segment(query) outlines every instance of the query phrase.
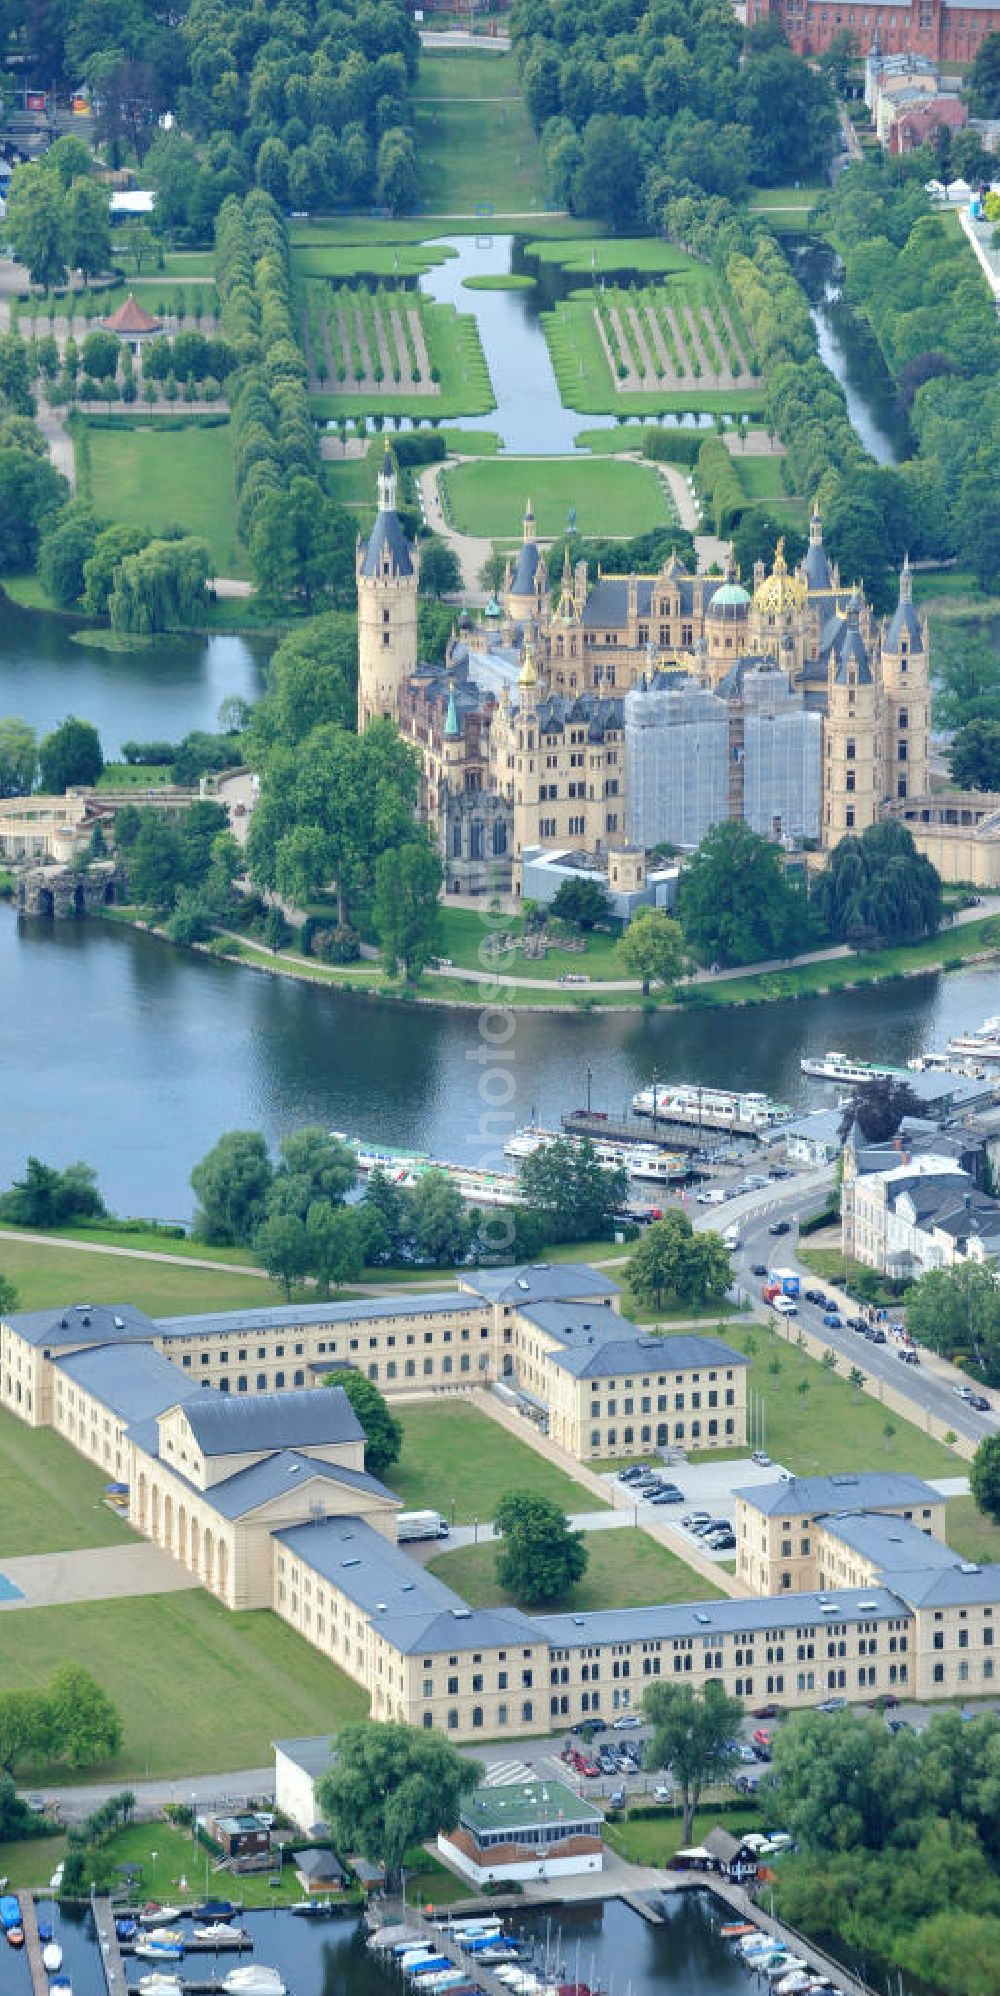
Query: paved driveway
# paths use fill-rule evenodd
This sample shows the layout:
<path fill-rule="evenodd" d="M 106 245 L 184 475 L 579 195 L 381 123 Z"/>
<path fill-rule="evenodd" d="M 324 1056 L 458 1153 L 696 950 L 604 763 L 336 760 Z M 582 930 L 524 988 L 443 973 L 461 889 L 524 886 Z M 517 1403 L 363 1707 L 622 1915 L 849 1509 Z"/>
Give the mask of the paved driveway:
<path fill-rule="evenodd" d="M 0 1611 L 184 1591 L 198 1587 L 199 1583 L 168 1555 L 152 1544 L 138 1543 L 0 1560 L 0 1571 L 19 1591 L 21 1599 L 0 1600 Z"/>

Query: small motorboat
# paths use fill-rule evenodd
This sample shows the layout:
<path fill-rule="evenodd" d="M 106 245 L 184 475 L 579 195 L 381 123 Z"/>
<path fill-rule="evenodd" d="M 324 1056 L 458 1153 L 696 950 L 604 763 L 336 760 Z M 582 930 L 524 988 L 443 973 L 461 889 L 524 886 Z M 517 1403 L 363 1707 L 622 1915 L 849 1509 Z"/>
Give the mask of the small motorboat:
<path fill-rule="evenodd" d="M 272 1967 L 254 1964 L 233 1969 L 224 1977 L 222 1987 L 233 1996 L 286 1996 L 286 1986 L 278 1970 Z"/>
<path fill-rule="evenodd" d="M 63 1953 L 61 1945 L 53 1939 L 49 1939 L 43 1947 L 42 1956 L 43 1966 L 50 1975 L 57 1973 L 62 1967 Z"/>
<path fill-rule="evenodd" d="M 119 1941 L 132 1941 L 140 1931 L 137 1920 L 132 1917 L 117 1917 L 115 1923 L 116 1934 Z"/>
<path fill-rule="evenodd" d="M 137 1958 L 153 1961 L 166 1960 L 182 1960 L 184 1952 L 183 1945 L 178 1941 L 163 1941 L 149 1938 L 136 1942 L 134 1951 Z"/>
<path fill-rule="evenodd" d="M 139 1920 L 143 1927 L 156 1927 L 168 1925 L 182 1916 L 182 1909 L 175 1906 L 161 1905 L 151 1902 L 140 1911 Z"/>
<path fill-rule="evenodd" d="M 22 1925 L 22 1918 L 19 1900 L 15 1894 L 3 1894 L 0 1898 L 0 1927 L 8 1935 Z"/>
<path fill-rule="evenodd" d="M 64 1870 L 64 1863 L 60 1862 L 56 1867 L 49 1881 L 49 1887 L 50 1891 L 57 1893 L 61 1890 L 63 1882 Z"/>
<path fill-rule="evenodd" d="M 18 1950 L 24 1947 L 25 1938 L 23 1927 L 18 1926 L 6 1929 L 6 1938 L 11 1948 Z"/>
<path fill-rule="evenodd" d="M 244 1929 L 230 1922 L 217 1921 L 208 1925 L 195 1927 L 193 1931 L 193 1939 L 203 1943 L 230 1944 L 248 1939 Z"/>
<path fill-rule="evenodd" d="M 312 1918 L 331 1917 L 336 1909 L 334 1900 L 327 1898 L 306 1900 L 293 1903 L 289 1908 L 290 1912 L 301 1917 Z"/>
<path fill-rule="evenodd" d="M 60 1975 L 52 1979 L 49 1985 L 50 1996 L 73 1996 L 71 1981 L 68 1976 Z"/>
<path fill-rule="evenodd" d="M 43 1945 L 49 1942 L 53 1939 L 54 1930 L 51 1922 L 39 1920 L 37 1923 L 37 1931 L 39 1940 Z"/>
<path fill-rule="evenodd" d="M 146 1996 L 180 1996 L 184 1985 L 178 1976 L 153 1972 L 139 1978 L 137 1988 Z"/>
<path fill-rule="evenodd" d="M 242 1906 L 227 1899 L 208 1899 L 190 1909 L 192 1918 L 199 1921 L 211 1922 L 231 1919 L 233 1915 L 242 1911 Z"/>

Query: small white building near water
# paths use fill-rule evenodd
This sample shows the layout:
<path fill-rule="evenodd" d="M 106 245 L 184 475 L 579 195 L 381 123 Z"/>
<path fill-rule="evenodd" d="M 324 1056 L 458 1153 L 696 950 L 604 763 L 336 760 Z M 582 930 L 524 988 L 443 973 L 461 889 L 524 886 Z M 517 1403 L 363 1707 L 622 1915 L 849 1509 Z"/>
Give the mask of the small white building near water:
<path fill-rule="evenodd" d="M 305 1833 L 312 1833 L 321 1823 L 321 1814 L 316 1801 L 316 1783 L 331 1767 L 333 1734 L 307 1738 L 282 1740 L 273 1743 L 275 1756 L 275 1800 L 277 1808 Z"/>
<path fill-rule="evenodd" d="M 462 1804 L 457 1828 L 438 1837 L 438 1850 L 443 1859 L 479 1886 L 506 1880 L 538 1881 L 602 1871 L 604 1813 L 590 1800 L 577 1795 L 560 1781 L 532 1781 L 477 1788 Z"/>

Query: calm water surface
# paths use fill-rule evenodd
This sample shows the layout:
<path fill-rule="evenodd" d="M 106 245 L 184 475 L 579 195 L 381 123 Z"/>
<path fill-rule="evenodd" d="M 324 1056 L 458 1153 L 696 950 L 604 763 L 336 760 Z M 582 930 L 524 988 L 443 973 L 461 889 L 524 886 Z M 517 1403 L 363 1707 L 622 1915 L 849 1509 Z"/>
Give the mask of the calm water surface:
<path fill-rule="evenodd" d="M 547 1123 L 584 1101 L 589 1063 L 594 1107 L 619 1109 L 656 1066 L 661 1077 L 762 1090 L 805 1107 L 834 1099 L 799 1074 L 800 1053 L 831 1048 L 897 1062 L 1000 1009 L 1000 975 L 981 970 L 909 980 L 877 990 L 722 1014 L 512 1015 L 514 1028 L 501 1058 L 487 1057 L 478 1012 L 387 1005 L 294 983 L 174 950 L 162 942 L 99 922 L 23 922 L 7 907 L 0 910 L 0 1186 L 21 1169 L 28 1148 L 57 1163 L 83 1157 L 95 1165 L 112 1208 L 183 1219 L 190 1213 L 189 1169 L 226 1128 L 261 1127 L 271 1139 L 307 1121 L 462 1161 L 494 1156 L 506 1130 L 536 1115 Z M 479 1090 L 483 1079 L 499 1108 L 486 1109 Z"/>
<path fill-rule="evenodd" d="M 41 735 L 59 724 L 70 713 L 92 722 L 99 730 L 106 759 L 117 758 L 126 739 L 177 741 L 191 729 L 215 730 L 220 703 L 231 694 L 252 702 L 263 691 L 264 667 L 272 647 L 265 641 L 226 635 L 166 638 L 147 648 L 120 654 L 72 641 L 72 626 L 62 619 L 24 610 L 0 600 L 0 716 L 15 715 L 32 724 Z"/>
<path fill-rule="evenodd" d="M 537 1941 L 540 1961 L 548 1944 L 550 1965 L 562 1965 L 569 1978 L 599 1983 L 608 1996 L 749 1996 L 752 1981 L 718 1934 L 718 1914 L 707 1896 L 692 1893 L 665 1900 L 666 1925 L 653 1928 L 615 1899 L 582 1907 L 552 1907 L 549 1912 L 515 1917 L 514 1926 Z M 254 1959 L 281 1969 L 292 1996 L 402 1996 L 408 1986 L 399 1971 L 367 1949 L 359 1923 L 352 1919 L 311 1923 L 284 1912 L 247 1914 L 245 1924 L 254 1936 Z M 106 1996 L 106 1987 L 89 1913 L 57 1912 L 53 1919 L 75 1996 Z M 30 1996 L 27 1961 L 4 1950 L 1 1985 L 6 1996 Z M 214 1973 L 214 1956 L 199 1956 L 207 1975 Z M 129 1972 L 132 1988 L 146 1964 L 133 1964 Z"/>

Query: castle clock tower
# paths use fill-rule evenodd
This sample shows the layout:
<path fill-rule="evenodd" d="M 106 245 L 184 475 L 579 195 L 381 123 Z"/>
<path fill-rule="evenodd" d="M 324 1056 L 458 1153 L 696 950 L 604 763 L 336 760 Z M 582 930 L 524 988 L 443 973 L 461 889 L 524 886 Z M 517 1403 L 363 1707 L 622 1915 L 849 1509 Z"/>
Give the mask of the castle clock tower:
<path fill-rule="evenodd" d="M 399 722 L 401 689 L 417 669 L 418 657 L 418 552 L 408 543 L 396 510 L 397 481 L 393 460 L 387 448 L 378 480 L 378 513 L 367 545 L 359 537 L 356 562 L 358 609 L 358 729 L 362 733 L 372 720 L 383 717 Z"/>

